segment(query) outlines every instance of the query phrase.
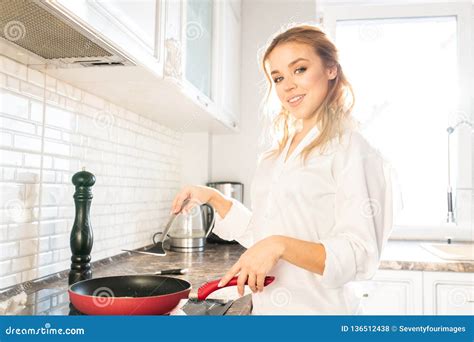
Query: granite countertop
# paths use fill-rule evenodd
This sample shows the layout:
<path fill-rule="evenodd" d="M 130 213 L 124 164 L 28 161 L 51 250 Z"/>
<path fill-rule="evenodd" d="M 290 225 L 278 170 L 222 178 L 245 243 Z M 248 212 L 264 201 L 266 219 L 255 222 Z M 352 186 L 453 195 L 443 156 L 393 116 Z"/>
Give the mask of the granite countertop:
<path fill-rule="evenodd" d="M 439 241 L 416 241 L 394 240 L 390 240 L 386 246 L 382 254 L 381 259 L 380 269 L 391 270 L 431 271 L 436 272 L 474 272 L 474 261 L 467 261 L 445 260 L 431 253 L 422 247 L 421 244 L 432 243 L 444 243 Z M 474 244 L 470 244 L 474 247 Z"/>
<path fill-rule="evenodd" d="M 93 263 L 93 277 L 133 274 L 140 274 L 153 273 L 161 269 L 189 268 L 189 274 L 174 276 L 189 281 L 192 285 L 191 295 L 196 294 L 198 288 L 206 282 L 220 278 L 238 259 L 245 250 L 241 245 L 224 245 L 208 244 L 204 252 L 182 253 L 168 251 L 165 257 L 132 253 L 124 253 L 108 258 Z M 452 272 L 474 272 L 474 261 L 451 261 L 442 259 L 432 254 L 419 245 L 424 241 L 389 241 L 382 255 L 380 269 L 387 270 L 433 271 Z M 68 314 L 69 304 L 67 291 L 68 285 L 68 271 L 64 271 L 44 279 L 28 282 L 6 290 L 0 293 L 0 302 L 5 300 L 22 291 L 26 292 L 28 296 L 27 307 L 18 314 L 29 315 Z M 236 287 L 228 287 L 211 294 L 210 298 L 217 298 L 229 300 L 235 300 L 225 315 L 248 315 L 251 311 L 251 297 L 247 288 L 245 296 L 238 298 Z"/>
<path fill-rule="evenodd" d="M 182 253 L 168 251 L 164 257 L 126 252 L 113 257 L 97 261 L 92 266 L 93 277 L 98 277 L 122 275 L 153 273 L 162 269 L 189 268 L 188 274 L 172 276 L 189 281 L 192 285 L 191 296 L 195 295 L 199 287 L 208 281 L 219 279 L 238 259 L 246 249 L 239 245 L 224 245 L 208 244 L 204 252 Z M 68 270 L 44 279 L 25 283 L 0 294 L 0 302 L 5 300 L 24 290 L 28 295 L 26 308 L 16 314 L 25 315 L 69 315 L 69 301 L 67 292 L 68 284 Z M 243 297 L 239 298 L 235 287 L 228 287 L 215 292 L 208 297 L 229 300 L 235 300 L 225 315 L 248 315 L 251 311 L 251 297 L 248 291 Z"/>

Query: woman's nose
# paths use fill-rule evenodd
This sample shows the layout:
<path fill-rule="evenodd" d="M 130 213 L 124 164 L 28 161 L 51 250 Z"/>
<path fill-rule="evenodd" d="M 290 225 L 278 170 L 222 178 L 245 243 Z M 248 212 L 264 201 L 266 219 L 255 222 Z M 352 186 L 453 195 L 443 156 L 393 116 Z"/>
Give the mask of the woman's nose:
<path fill-rule="evenodd" d="M 290 78 L 288 78 L 284 80 L 285 84 L 284 82 L 284 87 L 285 91 L 289 91 L 295 88 L 296 86 L 295 82 Z"/>

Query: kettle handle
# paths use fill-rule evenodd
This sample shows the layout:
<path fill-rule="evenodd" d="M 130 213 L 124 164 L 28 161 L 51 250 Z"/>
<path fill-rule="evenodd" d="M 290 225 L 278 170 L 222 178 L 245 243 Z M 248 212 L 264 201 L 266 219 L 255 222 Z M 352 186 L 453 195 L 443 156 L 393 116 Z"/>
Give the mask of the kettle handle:
<path fill-rule="evenodd" d="M 213 229 L 215 224 L 215 211 L 213 207 L 207 203 L 202 204 L 202 206 L 204 206 L 208 207 L 211 213 L 211 222 L 206 233 L 205 238 L 206 238 L 209 236 Z"/>

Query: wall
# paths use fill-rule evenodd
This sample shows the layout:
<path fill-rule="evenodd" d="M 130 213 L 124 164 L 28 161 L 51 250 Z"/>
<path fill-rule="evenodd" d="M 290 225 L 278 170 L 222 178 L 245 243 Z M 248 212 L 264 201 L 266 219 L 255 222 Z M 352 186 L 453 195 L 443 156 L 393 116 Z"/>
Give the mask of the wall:
<path fill-rule="evenodd" d="M 262 125 L 258 123 L 260 103 L 264 95 L 264 77 L 260 69 L 257 58 L 257 51 L 265 45 L 270 36 L 274 34 L 283 25 L 294 22 L 315 21 L 316 1 L 312 0 L 300 0 L 296 1 L 286 0 L 242 0 L 242 36 L 241 95 L 241 113 L 240 134 L 234 135 L 213 135 L 212 140 L 212 181 L 236 181 L 244 183 L 244 204 L 250 207 L 250 185 L 256 165 L 259 139 L 262 129 Z"/>
<path fill-rule="evenodd" d="M 131 249 L 149 244 L 153 233 L 160 230 L 168 214 L 171 200 L 180 186 L 182 159 L 182 135 L 134 113 L 127 111 L 91 94 L 71 86 L 4 57 L 0 56 L 0 283 L 0 289 L 69 268 L 70 262 L 69 236 L 75 213 L 73 195 L 75 189 L 71 182 L 72 175 L 84 167 L 96 176 L 91 211 L 94 240 L 92 261 L 120 253 L 122 248 Z"/>
<path fill-rule="evenodd" d="M 200 132 L 196 133 L 183 133 L 183 154 L 181 182 L 182 185 L 198 184 L 205 185 L 210 178 L 209 171 L 209 165 L 208 165 L 210 158 L 209 143 L 210 135 L 206 132 Z"/>

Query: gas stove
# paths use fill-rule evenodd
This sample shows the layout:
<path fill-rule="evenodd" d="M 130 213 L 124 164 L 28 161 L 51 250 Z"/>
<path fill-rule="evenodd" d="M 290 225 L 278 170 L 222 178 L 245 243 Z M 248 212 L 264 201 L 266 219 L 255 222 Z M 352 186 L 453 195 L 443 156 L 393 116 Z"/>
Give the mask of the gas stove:
<path fill-rule="evenodd" d="M 15 313 L 18 315 L 84 315 L 75 308 L 70 302 L 67 290 L 61 289 L 44 289 L 28 295 L 25 307 Z M 233 300 L 212 299 L 207 299 L 204 301 L 198 301 L 193 299 L 189 299 L 178 308 L 172 311 L 170 315 L 224 315 L 227 310 L 231 307 Z"/>

